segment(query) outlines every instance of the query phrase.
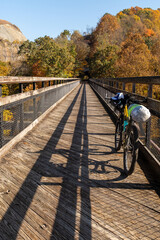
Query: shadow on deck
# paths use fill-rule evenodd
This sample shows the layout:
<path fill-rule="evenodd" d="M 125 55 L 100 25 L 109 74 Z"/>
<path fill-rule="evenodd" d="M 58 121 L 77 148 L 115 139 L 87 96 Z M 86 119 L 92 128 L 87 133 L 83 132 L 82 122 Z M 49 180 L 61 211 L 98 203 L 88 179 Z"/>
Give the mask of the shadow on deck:
<path fill-rule="evenodd" d="M 140 167 L 138 166 L 137 172 L 128 178 L 124 176 L 121 161 L 122 157 L 122 153 L 115 153 L 113 144 L 114 134 L 111 120 L 106 121 L 107 115 L 102 106 L 97 108 L 95 104 L 100 104 L 97 99 L 93 100 L 96 97 L 87 84 L 83 84 L 73 96 L 72 101 L 61 118 L 50 138 L 42 150 L 36 152 L 31 149 L 26 152 L 30 158 L 34 154 L 38 154 L 38 158 L 32 166 L 19 189 L 12 199 L 6 211 L 0 214 L 2 217 L 0 225 L 0 239 L 17 239 L 21 236 L 24 239 L 84 239 L 86 240 L 95 239 L 99 236 L 103 239 L 137 239 L 143 237 L 150 238 L 149 233 L 150 229 L 143 231 L 147 225 L 147 221 L 151 220 L 153 232 L 158 235 L 158 225 L 160 208 L 157 208 L 160 194 L 159 183 L 155 181 L 145 167 L 145 174 L 148 178 L 143 175 Z M 52 218 L 52 213 L 48 207 L 49 214 L 44 212 L 40 217 L 44 220 L 44 224 L 38 226 L 36 222 L 34 227 L 26 218 L 26 229 L 28 224 L 31 228 L 27 231 L 24 226 L 23 222 L 27 213 L 33 202 L 37 189 L 43 189 L 45 202 L 46 206 L 52 205 L 51 210 L 55 204 L 55 210 L 53 213 L 53 219 L 49 224 L 49 219 Z M 48 187 L 47 192 L 57 186 L 59 187 L 59 193 L 56 204 L 48 199 L 49 194 L 45 196 L 46 187 Z M 62 135 L 67 137 L 71 142 L 68 147 L 57 147 Z M 61 163 L 54 163 L 51 159 L 54 154 L 67 160 Z M 56 181 L 43 181 L 43 176 L 45 179 L 62 178 L 62 182 Z M 10 191 L 2 196 L 1 203 L 7 202 L 6 195 L 10 195 Z M 71 127 L 68 132 L 64 132 L 66 124 L 71 124 L 75 127 Z M 78 113 L 74 117 L 74 122 L 71 118 L 75 107 Z M 135 221 L 139 222 L 143 220 L 141 226 L 130 224 Z M 2 159 L 1 166 L 7 162 L 8 155 Z M 109 131 L 106 133 L 106 124 L 108 124 Z M 41 213 L 36 213 L 36 209 L 32 208 L 37 216 Z M 38 208 L 42 205 L 37 202 Z M 150 200 L 155 201 L 150 204 Z M 144 170 L 144 164 L 141 165 Z M 147 212 L 144 221 L 145 212 Z M 125 217 L 128 219 L 126 222 Z"/>

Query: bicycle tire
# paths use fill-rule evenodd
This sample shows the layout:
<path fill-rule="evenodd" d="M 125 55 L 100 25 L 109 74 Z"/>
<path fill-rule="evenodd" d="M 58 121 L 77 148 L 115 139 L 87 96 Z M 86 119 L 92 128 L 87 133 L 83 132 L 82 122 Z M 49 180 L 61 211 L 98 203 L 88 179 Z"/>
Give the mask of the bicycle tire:
<path fill-rule="evenodd" d="M 122 145 L 122 129 L 123 131 L 122 120 L 120 119 L 119 118 L 116 124 L 115 133 L 115 150 L 118 151 L 119 151 Z"/>
<path fill-rule="evenodd" d="M 129 134 L 128 132 L 128 137 L 127 144 L 124 149 L 123 159 L 124 167 L 124 171 L 126 175 L 131 175 L 134 171 L 136 162 L 138 158 L 138 140 L 139 134 L 138 129 L 136 125 L 132 125 Z"/>

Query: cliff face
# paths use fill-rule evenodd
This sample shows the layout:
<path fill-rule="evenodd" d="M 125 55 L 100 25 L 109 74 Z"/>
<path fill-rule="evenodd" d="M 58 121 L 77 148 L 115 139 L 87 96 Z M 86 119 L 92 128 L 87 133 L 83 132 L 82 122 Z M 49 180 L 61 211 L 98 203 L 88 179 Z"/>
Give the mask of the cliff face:
<path fill-rule="evenodd" d="M 12 24 L 4 20 L 0 20 L 0 39 L 7 40 L 10 42 L 18 41 L 21 42 L 28 40 L 26 38 L 19 29 L 19 28 Z"/>
<path fill-rule="evenodd" d="M 18 27 L 4 20 L 0 20 L 0 61 L 7 62 L 14 62 L 18 60 L 20 60 L 20 58 L 17 54 L 19 47 L 23 42 L 27 40 L 26 38 L 19 29 Z"/>

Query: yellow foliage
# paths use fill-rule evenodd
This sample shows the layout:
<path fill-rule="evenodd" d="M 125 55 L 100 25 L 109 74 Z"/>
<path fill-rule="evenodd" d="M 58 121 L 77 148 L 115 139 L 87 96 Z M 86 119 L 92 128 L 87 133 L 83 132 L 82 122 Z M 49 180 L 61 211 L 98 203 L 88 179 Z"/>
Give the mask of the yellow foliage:
<path fill-rule="evenodd" d="M 9 94 L 9 90 L 8 85 L 4 84 L 2 87 L 2 97 L 8 96 Z"/>
<path fill-rule="evenodd" d="M 134 15 L 134 18 L 136 22 L 140 21 L 140 17 L 136 15 Z"/>
<path fill-rule="evenodd" d="M 11 69 L 11 66 L 7 63 L 1 62 L 0 60 L 0 76 L 4 76 L 8 75 Z"/>
<path fill-rule="evenodd" d="M 116 16 L 116 17 L 121 19 L 121 18 L 125 16 L 125 15 L 121 10 Z"/>
<path fill-rule="evenodd" d="M 160 100 L 160 85 L 154 85 L 153 88 L 153 98 L 159 100 Z"/>
<path fill-rule="evenodd" d="M 10 129 L 6 129 L 4 130 L 3 131 L 3 135 L 8 136 L 10 135 L 11 130 Z"/>
<path fill-rule="evenodd" d="M 9 121 L 13 120 L 13 113 L 9 110 L 4 110 L 3 113 L 3 121 Z"/>

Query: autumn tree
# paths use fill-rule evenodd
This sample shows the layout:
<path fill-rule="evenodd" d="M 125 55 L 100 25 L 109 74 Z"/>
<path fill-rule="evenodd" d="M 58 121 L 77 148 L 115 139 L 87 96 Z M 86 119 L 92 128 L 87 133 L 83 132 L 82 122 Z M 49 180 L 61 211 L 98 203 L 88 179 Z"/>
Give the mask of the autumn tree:
<path fill-rule="evenodd" d="M 71 39 L 71 34 L 69 30 L 65 30 L 61 33 L 59 33 L 61 34 L 54 39 L 54 40 L 57 45 L 62 48 L 68 48 L 68 50 L 71 46 L 70 37 Z"/>
<path fill-rule="evenodd" d="M 20 54 L 25 54 L 26 58 L 31 70 L 31 75 L 38 76 L 56 76 L 60 77 L 65 76 L 65 77 L 72 76 L 73 74 L 74 65 L 75 59 L 75 51 L 73 47 L 69 49 L 66 47 L 60 47 L 55 41 L 55 40 L 47 36 L 37 39 L 33 42 L 27 41 L 20 47 Z"/>
<path fill-rule="evenodd" d="M 87 63 L 88 54 L 90 49 L 88 43 L 88 42 L 85 38 L 85 37 L 80 34 L 79 31 L 74 31 L 72 35 L 71 34 L 71 39 L 72 43 L 75 47 L 76 54 L 75 63 L 75 67 L 74 72 L 75 70 L 75 75 L 82 75 L 86 67 L 87 68 L 88 66 L 88 61 Z"/>
<path fill-rule="evenodd" d="M 120 27 L 120 26 L 116 17 L 110 14 L 105 14 L 100 20 L 95 30 L 92 34 L 91 48 L 91 52 L 90 56 L 91 56 L 96 52 L 97 48 L 98 50 L 105 49 L 108 45 L 113 44 L 116 42 L 115 35 L 116 37 L 116 31 L 118 31 Z"/>
<path fill-rule="evenodd" d="M 158 10 L 153 10 L 150 8 L 143 8 L 145 9 L 138 7 L 132 7 L 129 9 L 125 9 L 117 14 L 117 18 L 121 19 L 120 20 L 120 23 L 124 31 L 127 32 L 129 31 L 133 33 L 140 33 L 141 35 L 145 35 L 149 36 L 156 34 L 154 33 L 160 30 L 160 11 Z"/>
<path fill-rule="evenodd" d="M 115 63 L 117 59 L 118 55 L 117 55 L 119 48 L 115 45 L 108 45 L 105 49 L 99 50 L 96 51 L 93 56 L 90 60 L 90 72 L 91 76 L 96 77 L 104 78 L 107 77 L 115 77 Z"/>
<path fill-rule="evenodd" d="M 121 77 L 131 77 L 146 76 L 155 75 L 156 71 L 157 71 L 156 64 L 156 59 L 154 59 L 151 53 L 140 34 L 131 34 L 122 44 L 118 59 L 116 65 L 116 76 Z"/>
<path fill-rule="evenodd" d="M 143 35 L 144 35 L 146 31 L 146 27 L 141 21 L 140 17 L 139 17 L 136 15 L 122 15 L 120 19 L 121 31 L 121 39 L 124 41 L 127 36 L 132 33 L 132 34 L 136 34 L 137 33 Z"/>

